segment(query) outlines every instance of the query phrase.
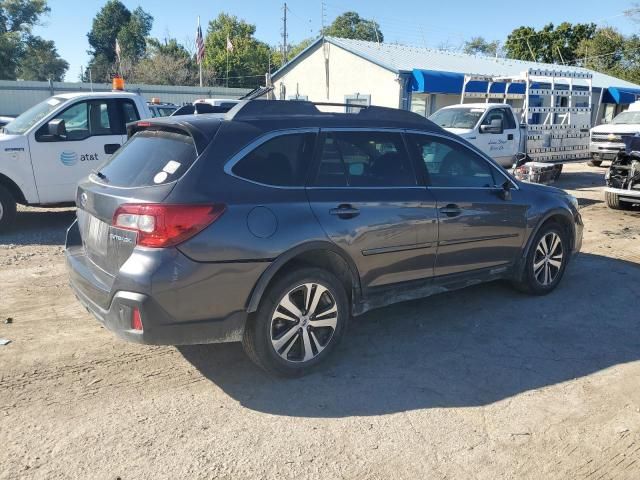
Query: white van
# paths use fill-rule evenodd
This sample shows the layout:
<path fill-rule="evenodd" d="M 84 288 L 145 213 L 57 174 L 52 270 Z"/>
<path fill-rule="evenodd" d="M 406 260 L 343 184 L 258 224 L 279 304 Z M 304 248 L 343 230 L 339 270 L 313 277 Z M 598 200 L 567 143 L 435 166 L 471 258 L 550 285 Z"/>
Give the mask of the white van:
<path fill-rule="evenodd" d="M 16 212 L 16 204 L 50 206 L 74 203 L 77 182 L 111 156 L 126 141 L 126 123 L 151 116 L 145 100 L 137 94 L 121 91 L 106 92 L 67 93 L 53 96 L 29 109 L 4 127 L 0 133 L 0 231 L 7 227 L 13 222 Z"/>

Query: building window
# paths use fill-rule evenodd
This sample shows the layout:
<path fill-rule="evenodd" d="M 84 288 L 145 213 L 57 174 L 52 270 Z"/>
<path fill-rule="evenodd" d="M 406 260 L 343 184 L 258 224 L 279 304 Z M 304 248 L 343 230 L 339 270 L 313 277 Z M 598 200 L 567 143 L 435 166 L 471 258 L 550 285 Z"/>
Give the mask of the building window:
<path fill-rule="evenodd" d="M 346 103 L 345 112 L 348 113 L 357 113 L 362 109 L 358 106 L 362 106 L 366 107 L 371 105 L 371 95 L 366 95 L 358 93 L 351 95 L 345 95 L 345 105 Z"/>

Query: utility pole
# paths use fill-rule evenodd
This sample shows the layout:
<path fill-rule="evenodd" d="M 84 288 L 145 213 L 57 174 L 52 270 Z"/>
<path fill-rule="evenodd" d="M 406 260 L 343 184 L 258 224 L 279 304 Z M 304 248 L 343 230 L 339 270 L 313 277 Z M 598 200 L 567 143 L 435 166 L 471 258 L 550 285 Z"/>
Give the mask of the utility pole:
<path fill-rule="evenodd" d="M 288 38 L 287 29 L 287 12 L 288 8 L 286 2 L 284 2 L 283 9 L 283 16 L 282 21 L 283 19 L 282 42 L 282 48 L 283 64 L 286 64 L 288 60 L 288 47 L 287 42 Z"/>

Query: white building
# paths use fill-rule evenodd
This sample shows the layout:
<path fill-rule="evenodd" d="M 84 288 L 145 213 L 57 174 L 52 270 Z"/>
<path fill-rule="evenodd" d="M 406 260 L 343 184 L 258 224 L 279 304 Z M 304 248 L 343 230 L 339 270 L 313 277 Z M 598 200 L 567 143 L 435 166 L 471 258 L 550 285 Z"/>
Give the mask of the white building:
<path fill-rule="evenodd" d="M 317 40 L 271 76 L 277 98 L 353 104 L 375 105 L 408 109 L 426 116 L 445 106 L 459 103 L 464 74 L 517 76 L 529 68 L 590 71 L 582 68 L 455 53 L 411 46 L 328 37 Z M 605 122 L 640 97 L 640 86 L 605 74 L 593 71 L 593 115 L 599 117 L 597 123 Z"/>

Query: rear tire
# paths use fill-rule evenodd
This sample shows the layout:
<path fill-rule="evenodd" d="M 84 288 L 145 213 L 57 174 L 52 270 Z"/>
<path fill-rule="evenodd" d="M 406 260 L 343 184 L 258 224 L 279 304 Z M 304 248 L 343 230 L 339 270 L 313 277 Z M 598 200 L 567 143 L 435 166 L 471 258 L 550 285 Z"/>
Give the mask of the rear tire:
<path fill-rule="evenodd" d="M 14 222 L 16 215 L 17 208 L 16 201 L 13 196 L 4 186 L 0 185 L 0 232 L 7 230 Z"/>
<path fill-rule="evenodd" d="M 247 320 L 243 340 L 244 350 L 253 362 L 268 373 L 286 377 L 298 377 L 306 374 L 330 355 L 343 336 L 349 319 L 350 312 L 348 298 L 343 285 L 334 275 L 322 269 L 305 267 L 291 271 L 275 281 L 264 294 L 257 312 Z"/>
<path fill-rule="evenodd" d="M 593 160 L 593 159 L 588 162 L 589 167 L 590 166 L 595 167 L 600 167 L 602 163 L 602 161 L 600 160 Z"/>
<path fill-rule="evenodd" d="M 556 288 L 563 276 L 570 254 L 570 244 L 567 233 L 560 224 L 551 222 L 542 226 L 535 236 L 527 256 L 521 279 L 513 283 L 518 290 L 534 295 L 546 295 Z"/>
<path fill-rule="evenodd" d="M 620 200 L 618 194 L 606 191 L 605 192 L 605 200 L 608 207 L 612 209 L 619 210 L 629 210 L 632 206 L 628 203 Z"/>

